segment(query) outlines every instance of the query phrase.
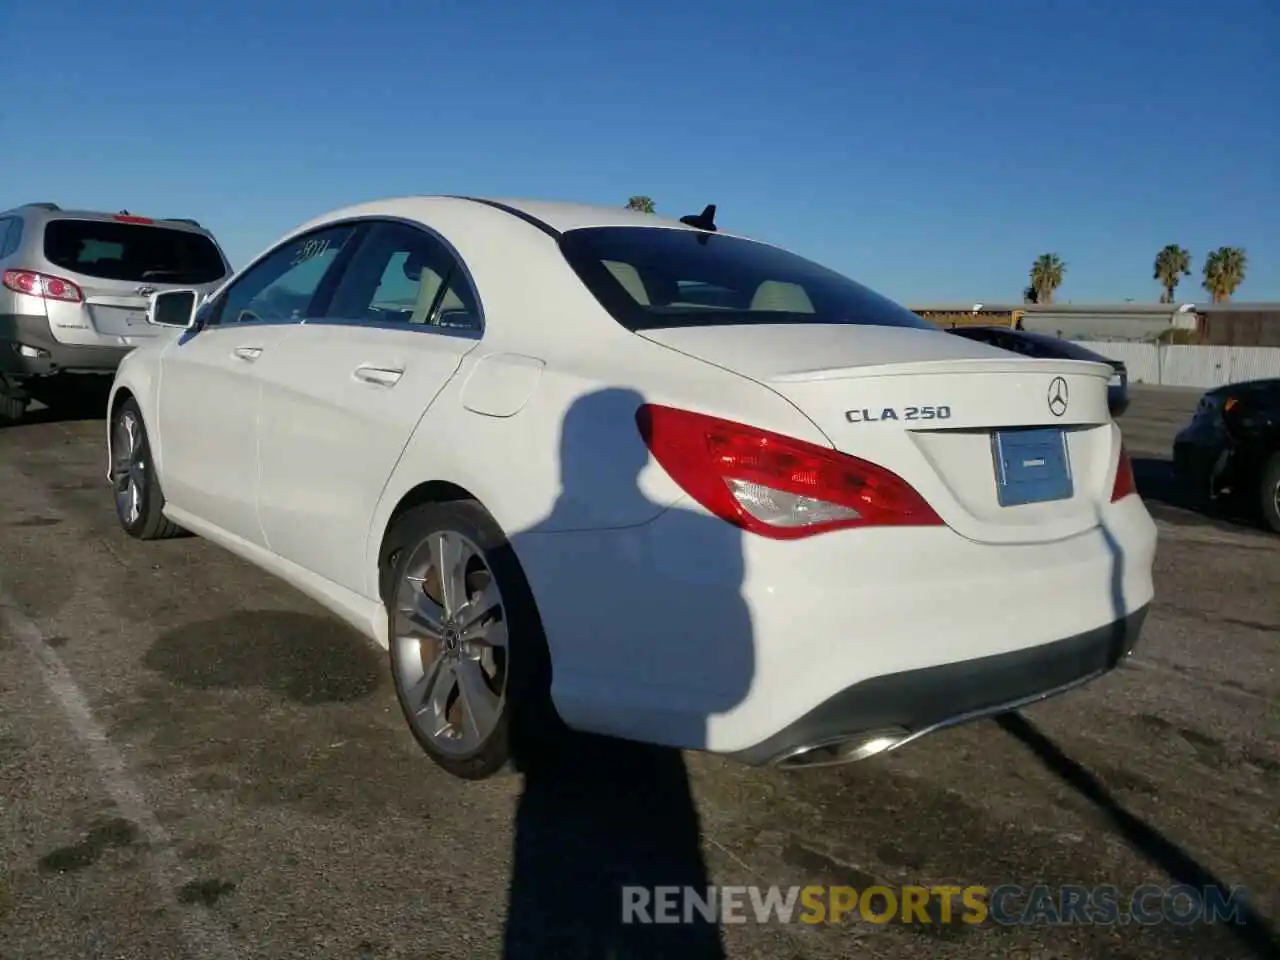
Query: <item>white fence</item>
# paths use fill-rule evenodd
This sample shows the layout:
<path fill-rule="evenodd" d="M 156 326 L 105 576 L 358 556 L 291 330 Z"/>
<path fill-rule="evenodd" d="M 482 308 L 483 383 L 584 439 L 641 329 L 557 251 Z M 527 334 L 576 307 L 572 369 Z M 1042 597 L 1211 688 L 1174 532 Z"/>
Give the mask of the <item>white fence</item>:
<path fill-rule="evenodd" d="M 1088 341 L 1081 344 L 1102 355 L 1123 361 L 1126 365 L 1131 383 L 1201 388 L 1205 389 L 1255 379 L 1280 377 L 1280 348 L 1170 345 L 1126 342 Z"/>

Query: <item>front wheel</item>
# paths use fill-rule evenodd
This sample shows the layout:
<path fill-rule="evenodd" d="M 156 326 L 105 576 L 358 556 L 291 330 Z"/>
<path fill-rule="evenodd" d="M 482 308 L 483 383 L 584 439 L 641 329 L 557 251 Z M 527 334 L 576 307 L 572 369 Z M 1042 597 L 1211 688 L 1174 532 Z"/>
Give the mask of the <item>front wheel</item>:
<path fill-rule="evenodd" d="M 458 778 L 478 780 L 515 769 L 526 773 L 532 761 L 556 742 L 562 729 L 550 701 L 550 658 L 532 594 L 508 540 L 492 517 L 478 503 L 469 500 L 428 504 L 407 511 L 394 522 L 383 549 L 382 594 L 387 610 L 390 666 L 397 697 L 415 739 L 435 763 Z"/>
<path fill-rule="evenodd" d="M 1273 532 L 1280 533 L 1280 453 L 1274 453 L 1263 466 L 1259 491 L 1263 522 Z"/>
<path fill-rule="evenodd" d="M 118 520 L 127 534 L 139 540 L 158 540 L 177 536 L 183 531 L 163 515 L 165 500 L 155 471 L 146 431 L 138 404 L 130 397 L 122 403 L 112 418 L 111 437 L 112 486 Z"/>

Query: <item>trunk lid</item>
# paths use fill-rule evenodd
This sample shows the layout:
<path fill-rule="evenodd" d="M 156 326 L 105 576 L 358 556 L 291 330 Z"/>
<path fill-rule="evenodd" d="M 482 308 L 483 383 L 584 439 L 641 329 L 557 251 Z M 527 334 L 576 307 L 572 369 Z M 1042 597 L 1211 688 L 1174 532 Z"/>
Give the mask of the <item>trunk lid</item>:
<path fill-rule="evenodd" d="M 55 339 L 63 343 L 129 346 L 136 346 L 160 334 L 161 330 L 147 323 L 146 314 L 151 294 L 171 289 L 190 289 L 195 285 L 160 283 L 115 283 L 81 276 L 64 270 L 60 275 L 81 287 L 85 299 L 83 303 L 46 301 L 51 331 Z M 203 295 L 213 290 L 217 284 L 195 286 Z"/>
<path fill-rule="evenodd" d="M 1099 524 L 1099 506 L 1109 501 L 1119 434 L 1110 417 L 1106 388 L 1114 369 L 1100 362 L 1030 358 L 939 331 L 859 325 L 778 324 L 654 329 L 638 334 L 667 347 L 746 376 L 781 394 L 810 418 L 838 450 L 885 466 L 913 485 L 956 532 L 975 541 L 994 543 L 1046 542 L 1076 535 Z"/>

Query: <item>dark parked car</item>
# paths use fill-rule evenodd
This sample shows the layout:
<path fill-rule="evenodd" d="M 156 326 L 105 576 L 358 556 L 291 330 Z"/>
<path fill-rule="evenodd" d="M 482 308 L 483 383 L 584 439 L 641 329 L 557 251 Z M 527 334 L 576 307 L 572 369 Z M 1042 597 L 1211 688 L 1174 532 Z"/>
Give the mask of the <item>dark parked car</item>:
<path fill-rule="evenodd" d="M 1173 450 L 1174 468 L 1181 487 L 1199 504 L 1204 505 L 1227 494 L 1252 512 L 1260 512 L 1265 525 L 1280 534 L 1280 378 L 1235 383 L 1205 392 L 1191 420 L 1176 437 Z"/>
<path fill-rule="evenodd" d="M 1045 335 L 1007 327 L 974 325 L 950 328 L 950 333 L 1025 355 L 1039 358 L 1081 360 L 1109 364 L 1115 372 L 1108 389 L 1109 404 L 1113 418 L 1121 416 L 1129 406 L 1127 368 L 1123 362 L 1103 356 L 1076 343 Z"/>

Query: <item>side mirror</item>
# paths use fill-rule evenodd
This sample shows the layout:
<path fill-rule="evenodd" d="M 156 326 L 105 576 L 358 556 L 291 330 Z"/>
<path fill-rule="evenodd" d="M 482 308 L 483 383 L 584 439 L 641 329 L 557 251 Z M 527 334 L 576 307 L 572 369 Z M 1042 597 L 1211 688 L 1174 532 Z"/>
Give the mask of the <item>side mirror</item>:
<path fill-rule="evenodd" d="M 151 295 L 146 316 L 147 322 L 152 325 L 182 328 L 188 328 L 194 325 L 197 309 L 201 301 L 200 291 L 192 289 L 177 289 L 159 292 Z"/>

